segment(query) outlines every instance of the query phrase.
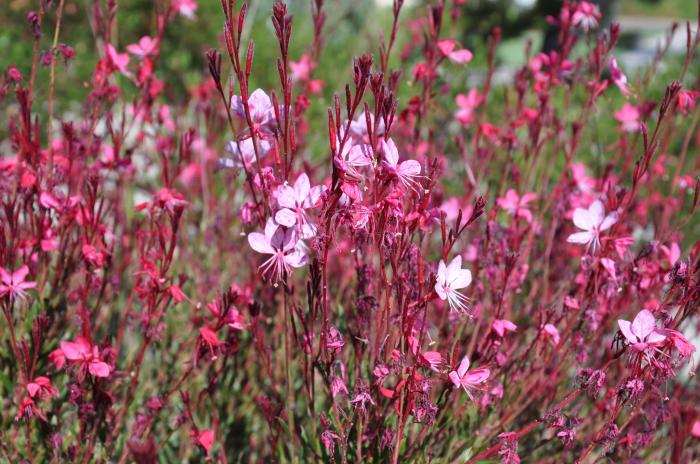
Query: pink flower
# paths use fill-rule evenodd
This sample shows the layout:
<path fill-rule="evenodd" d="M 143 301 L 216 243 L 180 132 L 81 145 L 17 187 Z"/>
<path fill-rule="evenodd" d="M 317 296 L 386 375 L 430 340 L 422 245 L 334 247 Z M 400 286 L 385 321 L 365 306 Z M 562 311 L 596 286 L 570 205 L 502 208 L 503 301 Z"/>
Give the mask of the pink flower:
<path fill-rule="evenodd" d="M 11 273 L 4 268 L 0 266 L 0 298 L 7 296 L 11 300 L 19 299 L 23 301 L 26 297 L 26 290 L 36 287 L 36 282 L 32 281 L 26 281 L 26 278 L 29 273 L 29 269 L 26 265 L 22 265 L 20 268 Z"/>
<path fill-rule="evenodd" d="M 399 163 L 399 155 L 398 150 L 393 140 L 391 138 L 381 141 L 381 151 L 384 156 L 383 164 L 401 183 L 404 187 L 408 187 L 415 189 L 418 183 L 415 179 L 420 176 L 421 170 L 421 166 L 419 162 L 415 160 L 407 160 Z"/>
<path fill-rule="evenodd" d="M 455 117 L 462 125 L 466 126 L 474 121 L 476 108 L 482 103 L 483 98 L 479 93 L 477 89 L 472 89 L 466 94 L 458 94 L 455 99 L 458 109 L 455 113 Z"/>
<path fill-rule="evenodd" d="M 197 4 L 195 0 L 174 0 L 172 4 L 172 8 L 185 17 L 189 19 L 193 19 L 197 8 Z"/>
<path fill-rule="evenodd" d="M 342 149 L 342 152 L 337 155 L 334 160 L 336 166 L 343 170 L 345 174 L 357 179 L 362 179 L 363 175 L 356 169 L 363 167 L 372 166 L 373 162 L 372 150 L 370 145 L 363 144 L 353 145 L 350 140 L 347 140 Z M 340 146 L 340 141 L 338 141 L 338 146 Z"/>
<path fill-rule="evenodd" d="M 700 420 L 696 420 L 693 424 L 692 428 L 691 433 L 694 437 L 696 437 L 700 438 Z"/>
<path fill-rule="evenodd" d="M 641 121 L 640 120 L 641 115 L 639 109 L 635 106 L 628 103 L 624 103 L 621 109 L 615 112 L 614 115 L 615 119 L 620 123 L 620 130 L 627 132 L 634 132 L 639 130 Z"/>
<path fill-rule="evenodd" d="M 53 386 L 49 378 L 44 376 L 38 376 L 31 382 L 27 384 L 27 390 L 31 398 L 38 397 L 43 398 L 54 397 L 58 397 L 59 393 L 57 389 Z"/>
<path fill-rule="evenodd" d="M 253 232 L 248 235 L 248 241 L 251 247 L 259 253 L 272 255 L 259 267 L 263 274 L 272 274 L 275 284 L 284 278 L 290 272 L 292 268 L 298 268 L 304 266 L 307 262 L 307 257 L 302 244 L 298 239 L 294 230 L 289 228 L 282 227 L 275 223 L 272 219 L 268 219 L 264 234 Z"/>
<path fill-rule="evenodd" d="M 441 300 L 447 300 L 451 310 L 456 310 L 461 311 L 466 310 L 467 297 L 457 291 L 470 285 L 472 278 L 471 272 L 467 269 L 461 269 L 462 259 L 458 254 L 447 267 L 442 259 L 439 263 L 437 277 L 434 289 Z"/>
<path fill-rule="evenodd" d="M 679 110 L 682 114 L 687 115 L 690 111 L 694 110 L 696 103 L 696 99 L 700 96 L 700 92 L 685 89 L 681 89 L 678 94 L 677 99 L 677 106 Z"/>
<path fill-rule="evenodd" d="M 316 233 L 316 228 L 306 210 L 314 207 L 325 190 L 325 186 L 316 186 L 312 188 L 308 177 L 305 173 L 301 173 L 297 178 L 293 187 L 286 184 L 279 186 L 275 193 L 277 201 L 281 208 L 275 215 L 275 219 L 277 223 L 286 227 L 297 227 L 301 234 L 301 238 L 305 239 L 313 237 Z"/>
<path fill-rule="evenodd" d="M 567 241 L 571 243 L 586 244 L 594 252 L 600 244 L 600 232 L 604 231 L 608 229 L 618 221 L 618 215 L 614 212 L 605 216 L 604 206 L 600 200 L 595 200 L 588 209 L 576 208 L 573 215 L 573 221 L 575 226 L 584 231 L 569 235 Z"/>
<path fill-rule="evenodd" d="M 60 348 L 66 359 L 79 367 L 82 376 L 87 372 L 96 377 L 109 377 L 111 371 L 111 367 L 100 359 L 100 355 L 98 347 L 93 345 L 86 339 L 82 337 L 78 337 L 75 342 L 60 342 Z"/>
<path fill-rule="evenodd" d="M 532 193 L 526 193 L 522 196 L 519 196 L 517 192 L 513 189 L 509 189 L 504 197 L 499 198 L 497 201 L 498 206 L 505 210 L 512 215 L 516 217 L 520 217 L 524 219 L 529 223 L 532 223 L 532 214 L 527 208 L 527 204 L 536 198 L 536 194 Z"/>
<path fill-rule="evenodd" d="M 620 330 L 635 351 L 642 352 L 646 350 L 649 346 L 659 344 L 667 338 L 657 330 L 654 316 L 649 310 L 643 309 L 637 315 L 631 324 L 629 321 L 620 319 L 618 323 Z"/>
<path fill-rule="evenodd" d="M 620 90 L 625 96 L 631 96 L 634 94 L 630 89 L 627 83 L 627 78 L 617 64 L 616 58 L 612 56 L 609 63 L 611 78 L 614 83 Z"/>
<path fill-rule="evenodd" d="M 512 322 L 508 320 L 502 319 L 495 319 L 492 324 L 492 328 L 500 337 L 504 336 L 506 332 L 513 332 L 517 330 L 517 325 Z"/>
<path fill-rule="evenodd" d="M 157 40 L 152 38 L 148 36 L 142 36 L 138 43 L 127 45 L 127 51 L 137 56 L 142 58 L 148 56 L 156 50 L 158 44 Z"/>
<path fill-rule="evenodd" d="M 671 329 L 656 329 L 656 332 L 666 337 L 674 347 L 683 357 L 687 357 L 693 354 L 696 350 L 694 344 L 687 340 L 681 332 Z"/>
<path fill-rule="evenodd" d="M 560 335 L 558 330 L 553 324 L 549 323 L 544 325 L 543 329 L 546 335 L 551 338 L 551 340 L 554 345 L 558 345 L 560 341 Z"/>
<path fill-rule="evenodd" d="M 106 54 L 109 61 L 115 69 L 125 76 L 131 78 L 132 76 L 131 72 L 127 68 L 129 61 L 129 57 L 127 53 L 118 53 L 112 44 L 108 43 L 106 47 Z"/>
<path fill-rule="evenodd" d="M 274 107 L 270 98 L 262 89 L 256 89 L 248 98 L 248 104 L 253 128 L 261 137 L 272 137 L 274 133 L 274 129 L 276 125 L 276 121 Z M 239 119 L 246 121 L 246 117 L 245 108 L 241 97 L 234 95 L 231 100 L 231 109 Z"/>
<path fill-rule="evenodd" d="M 452 371 L 448 374 L 450 379 L 456 388 L 462 387 L 473 402 L 474 400 L 472 393 L 473 389 L 487 380 L 490 374 L 489 369 L 483 367 L 475 369 L 470 372 L 469 371 L 470 362 L 466 354 L 462 359 L 457 369 Z"/>
<path fill-rule="evenodd" d="M 600 11 L 597 5 L 584 1 L 577 3 L 576 9 L 571 19 L 574 26 L 582 29 L 586 32 L 594 28 L 596 28 L 601 17 Z"/>
<path fill-rule="evenodd" d="M 202 447 L 206 453 L 207 459 L 209 459 L 211 450 L 214 444 L 215 440 L 215 436 L 213 431 L 209 430 L 192 430 L 190 433 L 192 440 L 193 438 L 194 443 Z"/>
<path fill-rule="evenodd" d="M 225 146 L 226 151 L 230 154 L 230 158 L 221 158 L 218 163 L 222 167 L 238 169 L 244 168 L 250 170 L 256 164 L 256 157 L 252 138 L 247 138 L 239 142 L 233 141 L 229 141 Z M 258 155 L 261 160 L 270 150 L 272 144 L 268 141 L 263 139 L 257 139 L 258 147 Z"/>
<path fill-rule="evenodd" d="M 473 56 L 471 52 L 467 49 L 463 49 L 455 50 L 457 43 L 452 39 L 443 39 L 438 41 L 438 48 L 442 54 L 452 61 L 459 64 L 465 64 L 471 61 Z"/>
<path fill-rule="evenodd" d="M 290 67 L 292 80 L 297 81 L 306 81 L 310 79 L 311 73 L 314 68 L 314 63 L 307 54 L 303 54 L 299 61 L 290 61 Z"/>
<path fill-rule="evenodd" d="M 595 179 L 591 177 L 586 174 L 586 166 L 582 163 L 572 163 L 571 166 L 571 173 L 574 180 L 578 188 L 582 192 L 587 193 L 592 192 L 596 185 Z"/>
<path fill-rule="evenodd" d="M 369 135 L 367 127 L 367 120 L 365 112 L 361 112 L 354 120 L 350 122 L 349 135 L 358 143 L 369 143 Z M 379 137 L 383 136 L 385 131 L 385 125 L 383 119 L 380 119 L 377 123 L 376 136 Z M 371 128 L 374 132 L 375 118 L 374 114 L 370 113 L 369 116 Z"/>

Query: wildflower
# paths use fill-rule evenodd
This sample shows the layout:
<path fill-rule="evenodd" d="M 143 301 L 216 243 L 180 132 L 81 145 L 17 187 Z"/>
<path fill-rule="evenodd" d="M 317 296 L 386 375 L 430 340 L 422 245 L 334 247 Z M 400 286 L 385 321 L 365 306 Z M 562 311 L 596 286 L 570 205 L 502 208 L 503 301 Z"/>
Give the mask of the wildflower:
<path fill-rule="evenodd" d="M 520 217 L 524 219 L 529 223 L 532 223 L 532 214 L 529 210 L 527 205 L 537 197 L 534 193 L 527 193 L 521 196 L 513 189 L 509 189 L 504 197 L 499 198 L 497 201 L 498 206 L 505 210 L 514 217 Z"/>
<path fill-rule="evenodd" d="M 141 58 L 143 58 L 153 53 L 157 49 L 158 41 L 148 36 L 142 36 L 138 43 L 131 44 L 127 46 L 127 51 Z"/>
<path fill-rule="evenodd" d="M 543 329 L 545 333 L 551 340 L 554 345 L 558 345 L 560 341 L 560 335 L 558 330 L 553 324 L 549 323 L 544 325 Z"/>
<path fill-rule="evenodd" d="M 473 56 L 471 52 L 467 49 L 463 49 L 455 50 L 457 43 L 452 39 L 444 39 L 438 41 L 438 48 L 441 53 L 446 57 L 452 61 L 458 64 L 465 64 L 471 61 Z"/>
<path fill-rule="evenodd" d="M 687 357 L 692 355 L 696 351 L 696 347 L 680 332 L 672 329 L 662 328 L 664 329 L 655 329 L 656 333 L 666 337 L 667 339 L 673 346 L 683 357 Z"/>
<path fill-rule="evenodd" d="M 397 147 L 391 138 L 381 141 L 381 150 L 384 156 L 383 165 L 406 187 L 415 188 L 417 183 L 416 178 L 421 174 L 421 166 L 419 162 L 415 160 L 408 160 L 398 163 L 399 155 Z"/>
<path fill-rule="evenodd" d="M 354 120 L 350 122 L 349 135 L 358 143 L 369 143 L 369 134 L 367 126 L 367 120 L 366 113 L 362 111 Z M 383 136 L 385 131 L 385 125 L 383 120 L 379 119 L 377 123 L 377 128 L 374 134 L 377 138 Z M 375 131 L 374 127 L 375 125 L 375 115 L 369 112 L 369 118 L 372 131 Z"/>
<path fill-rule="evenodd" d="M 222 158 L 218 160 L 221 167 L 239 169 L 243 168 L 250 169 L 256 161 L 255 149 L 252 138 L 247 138 L 241 141 L 229 141 L 225 146 L 226 151 L 230 154 L 230 158 Z M 258 151 L 258 157 L 262 158 L 271 150 L 271 143 L 263 139 L 257 139 Z"/>
<path fill-rule="evenodd" d="M 696 100 L 700 97 L 700 92 L 685 89 L 681 89 L 678 93 L 677 100 L 677 107 L 680 112 L 685 115 L 694 110 L 696 104 Z"/>
<path fill-rule="evenodd" d="M 256 251 L 260 253 L 273 255 L 259 267 L 264 274 L 271 273 L 276 284 L 282 279 L 291 271 L 291 268 L 299 268 L 306 264 L 307 258 L 301 243 L 298 239 L 294 230 L 289 228 L 282 227 L 275 223 L 273 219 L 268 219 L 265 229 L 264 234 L 253 232 L 248 235 L 248 241 L 251 247 Z"/>
<path fill-rule="evenodd" d="M 36 416 L 46 422 L 47 420 L 46 416 L 41 412 L 36 405 L 35 401 L 29 396 L 25 396 L 22 401 L 18 408 L 18 412 L 16 416 L 15 415 L 15 420 L 19 420 L 25 417 L 30 418 Z"/>
<path fill-rule="evenodd" d="M 49 378 L 44 376 L 38 376 L 31 382 L 27 384 L 27 390 L 31 398 L 37 397 L 41 398 L 54 397 L 58 397 L 59 393 L 57 389 L 53 386 Z"/>
<path fill-rule="evenodd" d="M 376 405 L 372 398 L 370 394 L 369 388 L 360 381 L 355 388 L 352 399 L 350 401 L 354 408 L 359 411 L 362 415 L 365 415 L 367 411 L 366 404 L 369 403 L 372 405 Z"/>
<path fill-rule="evenodd" d="M 472 89 L 466 94 L 458 94 L 455 99 L 458 109 L 455 113 L 455 117 L 462 125 L 466 126 L 475 120 L 475 109 L 482 103 L 483 98 L 479 93 L 477 89 Z"/>
<path fill-rule="evenodd" d="M 341 152 L 335 157 L 334 161 L 337 167 L 344 171 L 345 174 L 357 179 L 360 179 L 364 176 L 356 169 L 363 167 L 372 166 L 373 162 L 372 150 L 370 145 L 362 144 L 352 145 L 348 139 L 343 146 Z M 340 146 L 340 141 L 338 141 L 338 146 Z"/>
<path fill-rule="evenodd" d="M 191 430 L 190 435 L 195 444 L 202 447 L 206 454 L 208 461 L 210 458 L 210 453 L 212 448 L 214 444 L 215 439 L 214 432 L 210 430 Z"/>
<path fill-rule="evenodd" d="M 308 54 L 303 54 L 299 61 L 290 61 L 289 65 L 290 65 L 291 76 L 293 81 L 305 81 L 309 80 L 314 67 L 314 63 L 311 59 Z"/>
<path fill-rule="evenodd" d="M 29 271 L 28 265 L 22 265 L 20 268 L 11 273 L 4 268 L 0 266 L 0 298 L 7 296 L 11 300 L 24 300 L 26 297 L 26 290 L 36 287 L 36 282 L 32 281 L 25 281 Z"/>
<path fill-rule="evenodd" d="M 576 4 L 576 9 L 571 18 L 573 26 L 582 29 L 587 32 L 597 27 L 598 23 L 601 18 L 601 14 L 598 6 L 589 2 L 583 1 Z"/>
<path fill-rule="evenodd" d="M 569 235 L 567 242 L 572 243 L 585 244 L 594 252 L 600 244 L 600 232 L 604 231 L 608 229 L 618 221 L 618 215 L 614 212 L 605 216 L 604 206 L 601 201 L 597 200 L 592 203 L 588 209 L 576 208 L 573 215 L 573 222 L 578 228 L 583 229 L 583 232 L 579 232 Z"/>
<path fill-rule="evenodd" d="M 614 115 L 615 119 L 620 123 L 620 129 L 624 132 L 634 132 L 639 130 L 641 121 L 640 120 L 641 114 L 639 108 L 628 103 L 624 103 L 621 109 L 615 112 Z"/>
<path fill-rule="evenodd" d="M 471 272 L 467 269 L 461 269 L 462 259 L 458 254 L 447 267 L 442 259 L 439 263 L 436 283 L 434 288 L 436 292 L 441 300 L 447 300 L 451 310 L 456 310 L 461 311 L 466 310 L 467 297 L 457 291 L 470 285 L 472 278 Z"/>
<path fill-rule="evenodd" d="M 659 332 L 656 327 L 656 322 L 654 316 L 649 310 L 643 309 L 637 315 L 631 324 L 629 321 L 620 319 L 618 323 L 620 330 L 633 349 L 638 352 L 643 352 L 650 346 L 657 345 L 665 340 L 666 336 Z"/>
<path fill-rule="evenodd" d="M 185 17 L 189 19 L 193 19 L 197 8 L 197 4 L 195 0 L 174 0 L 172 4 L 172 8 L 180 14 Z"/>
<path fill-rule="evenodd" d="M 93 346 L 88 340 L 82 337 L 78 337 L 75 342 L 60 342 L 60 349 L 67 360 L 79 366 L 80 372 L 83 377 L 87 371 L 95 377 L 100 377 L 104 378 L 109 377 L 112 369 L 107 363 L 101 360 L 99 350 L 97 346 Z"/>
<path fill-rule="evenodd" d="M 472 393 L 473 389 L 487 380 L 490 374 L 489 369 L 481 367 L 468 372 L 470 366 L 470 362 L 466 354 L 462 359 L 457 369 L 452 371 L 448 374 L 450 379 L 456 388 L 462 387 L 473 402 L 474 400 Z"/>
<path fill-rule="evenodd" d="M 500 337 L 504 336 L 506 332 L 512 332 L 516 331 L 517 327 L 514 323 L 508 320 L 502 319 L 495 319 L 492 324 L 492 328 Z"/>
<path fill-rule="evenodd" d="M 633 94 L 629 87 L 627 83 L 627 78 L 620 68 L 618 67 L 616 58 L 612 56 L 609 63 L 611 78 L 613 82 L 620 90 L 625 96 L 632 96 Z"/>
<path fill-rule="evenodd" d="M 131 78 L 132 76 L 131 72 L 127 68 L 129 61 L 129 57 L 127 53 L 118 53 L 112 44 L 108 43 L 106 47 L 106 55 L 110 64 L 117 70 L 122 74 L 127 77 Z"/>
<path fill-rule="evenodd" d="M 325 186 L 319 186 L 311 187 L 309 179 L 306 173 L 301 173 L 297 178 L 292 188 L 286 183 L 277 188 L 275 195 L 278 203 L 282 207 L 275 215 L 275 219 L 277 223 L 286 227 L 296 227 L 301 233 L 301 238 L 305 239 L 313 237 L 316 233 L 316 227 L 312 222 L 306 210 L 314 207 L 320 198 L 325 189 Z"/>
<path fill-rule="evenodd" d="M 274 130 L 276 123 L 274 108 L 270 97 L 261 89 L 256 89 L 248 98 L 248 104 L 253 130 L 259 135 L 263 137 L 272 137 L 274 134 Z M 247 120 L 243 99 L 239 96 L 234 95 L 231 100 L 231 109 L 237 117 L 243 120 Z"/>

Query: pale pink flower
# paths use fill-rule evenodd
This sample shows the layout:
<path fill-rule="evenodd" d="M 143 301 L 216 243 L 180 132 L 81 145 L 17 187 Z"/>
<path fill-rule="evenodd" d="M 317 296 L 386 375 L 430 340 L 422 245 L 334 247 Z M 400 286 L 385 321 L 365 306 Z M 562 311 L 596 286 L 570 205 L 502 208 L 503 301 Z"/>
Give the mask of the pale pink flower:
<path fill-rule="evenodd" d="M 172 4 L 172 8 L 185 17 L 189 19 L 193 19 L 197 8 L 197 4 L 195 0 L 174 0 Z"/>
<path fill-rule="evenodd" d="M 513 332 L 517 330 L 517 325 L 510 321 L 505 319 L 495 319 L 492 324 L 492 328 L 500 337 L 504 336 L 506 332 Z"/>
<path fill-rule="evenodd" d="M 504 197 L 499 198 L 497 201 L 498 206 L 514 216 L 524 218 L 528 223 L 532 223 L 532 215 L 528 208 L 527 204 L 531 202 L 536 198 L 536 194 L 532 193 L 526 193 L 521 196 L 513 189 L 509 189 Z"/>
<path fill-rule="evenodd" d="M 640 129 L 641 120 L 640 122 L 641 115 L 639 109 L 635 106 L 628 103 L 624 103 L 621 109 L 615 112 L 614 113 L 614 117 L 620 124 L 619 129 L 625 132 L 634 132 Z"/>
<path fill-rule="evenodd" d="M 365 112 L 361 112 L 354 120 L 350 122 L 349 134 L 356 142 L 369 143 L 369 135 L 367 127 L 367 120 Z M 377 123 L 376 136 L 379 137 L 383 136 L 385 131 L 385 125 L 383 119 L 380 119 Z M 375 115 L 371 113 L 369 114 L 371 129 L 374 130 L 375 120 Z"/>
<path fill-rule="evenodd" d="M 488 368 L 480 367 L 469 372 L 470 362 L 466 354 L 462 359 L 457 369 L 452 371 L 448 374 L 450 379 L 455 387 L 459 388 L 459 387 L 463 388 L 471 400 L 474 401 L 472 394 L 472 390 L 482 384 L 488 379 L 490 372 Z"/>
<path fill-rule="evenodd" d="M 479 93 L 477 89 L 472 89 L 466 94 L 458 94 L 455 99 L 458 109 L 455 113 L 455 118 L 463 125 L 468 125 L 474 121 L 475 117 L 475 111 L 482 102 L 483 98 Z"/>
<path fill-rule="evenodd" d="M 26 281 L 26 278 L 29 273 L 29 269 L 27 265 L 23 265 L 19 268 L 11 273 L 4 268 L 0 266 L 0 298 L 7 296 L 11 301 L 16 299 L 23 300 L 26 298 L 26 290 L 36 287 L 36 282 L 32 281 Z"/>
<path fill-rule="evenodd" d="M 610 59 L 609 67 L 610 67 L 611 78 L 613 82 L 620 90 L 625 96 L 631 96 L 634 94 L 629 87 L 627 82 L 627 78 L 620 68 L 618 67 L 616 58 L 613 55 Z"/>
<path fill-rule="evenodd" d="M 363 175 L 357 169 L 373 165 L 373 159 L 371 146 L 364 144 L 353 145 L 348 139 L 342 148 L 342 152 L 337 155 L 334 160 L 335 164 L 348 175 L 357 179 L 362 179 Z M 340 141 L 338 141 L 338 148 L 340 145 Z"/>
<path fill-rule="evenodd" d="M 459 49 L 455 50 L 457 43 L 452 39 L 443 39 L 438 41 L 438 48 L 442 54 L 452 61 L 458 64 L 465 64 L 471 61 L 473 57 L 472 53 L 466 49 Z"/>
<path fill-rule="evenodd" d="M 553 324 L 549 323 L 544 325 L 543 329 L 545 333 L 551 340 L 554 345 L 558 345 L 560 341 L 560 335 L 558 330 Z"/>
<path fill-rule="evenodd" d="M 600 244 L 600 233 L 608 229 L 617 222 L 619 216 L 615 212 L 605 215 L 604 207 L 601 201 L 597 200 L 592 203 L 588 209 L 576 208 L 573 215 L 573 221 L 575 226 L 584 231 L 569 235 L 567 242 L 572 243 L 585 244 L 594 252 Z"/>
<path fill-rule="evenodd" d="M 582 192 L 587 193 L 592 192 L 596 185 L 596 180 L 586 174 L 586 169 L 585 164 L 581 163 L 571 163 L 571 173 L 574 180 L 578 188 Z"/>
<path fill-rule="evenodd" d="M 274 280 L 275 284 L 284 278 L 290 272 L 292 268 L 298 268 L 304 266 L 307 262 L 307 256 L 304 250 L 302 242 L 298 240 L 294 229 L 282 227 L 275 223 L 273 219 L 268 219 L 264 234 L 253 232 L 248 235 L 248 241 L 251 247 L 259 253 L 272 255 L 259 267 L 263 274 L 271 274 Z"/>
<path fill-rule="evenodd" d="M 381 141 L 381 151 L 384 156 L 383 163 L 387 170 L 396 176 L 404 187 L 415 189 L 417 184 L 416 178 L 420 177 L 421 170 L 421 166 L 419 162 L 415 160 L 407 160 L 399 163 L 399 155 L 398 150 L 393 140 L 391 138 Z"/>
<path fill-rule="evenodd" d="M 157 40 L 152 38 L 148 36 L 142 36 L 138 43 L 127 45 L 127 51 L 132 54 L 142 58 L 148 56 L 156 50 L 157 46 Z"/>
<path fill-rule="evenodd" d="M 248 98 L 248 104 L 254 131 L 259 135 L 263 137 L 272 137 L 274 133 L 274 129 L 276 125 L 275 111 L 270 97 L 261 89 L 256 89 Z M 231 109 L 239 119 L 246 121 L 246 117 L 245 108 L 241 96 L 234 95 L 231 100 Z M 282 116 L 282 111 L 279 116 Z"/>
<path fill-rule="evenodd" d="M 229 141 L 225 146 L 226 151 L 230 154 L 230 158 L 223 158 L 219 159 L 219 165 L 223 167 L 239 169 L 245 168 L 251 170 L 252 166 L 255 166 L 256 160 L 255 152 L 252 138 L 247 138 L 241 141 Z M 271 149 L 271 143 L 263 139 L 257 139 L 258 149 L 258 156 L 261 160 Z"/>
<path fill-rule="evenodd" d="M 319 186 L 311 187 L 309 179 L 306 173 L 301 173 L 297 178 L 292 188 L 286 183 L 278 187 L 275 194 L 278 203 L 281 208 L 275 215 L 275 219 L 277 223 L 286 227 L 297 227 L 301 234 L 301 238 L 312 238 L 316 233 L 316 228 L 306 210 L 314 207 L 325 190 L 325 186 Z"/>
<path fill-rule="evenodd" d="M 110 373 L 112 369 L 108 364 L 101 360 L 98 347 L 93 345 L 86 339 L 82 337 L 78 337 L 75 342 L 60 342 L 60 349 L 67 360 L 76 365 L 78 365 L 82 376 L 87 372 L 96 377 L 109 377 Z"/>
<path fill-rule="evenodd" d="M 576 27 L 580 28 L 587 32 L 597 27 L 598 23 L 601 18 L 601 14 L 598 6 L 589 2 L 583 1 L 577 4 L 576 10 L 572 16 L 572 24 Z"/>
<path fill-rule="evenodd" d="M 461 269 L 462 259 L 458 254 L 447 267 L 442 259 L 439 263 L 437 277 L 434 289 L 441 300 L 447 300 L 449 305 L 452 310 L 464 311 L 467 307 L 466 304 L 468 301 L 467 297 L 457 291 L 470 285 L 472 278 L 471 272 L 467 269 Z"/>
<path fill-rule="evenodd" d="M 642 352 L 652 345 L 656 345 L 664 341 L 667 338 L 657 330 L 654 316 L 648 309 L 642 309 L 631 323 L 626 320 L 618 319 L 618 325 L 622 333 L 634 350 L 638 352 Z"/>

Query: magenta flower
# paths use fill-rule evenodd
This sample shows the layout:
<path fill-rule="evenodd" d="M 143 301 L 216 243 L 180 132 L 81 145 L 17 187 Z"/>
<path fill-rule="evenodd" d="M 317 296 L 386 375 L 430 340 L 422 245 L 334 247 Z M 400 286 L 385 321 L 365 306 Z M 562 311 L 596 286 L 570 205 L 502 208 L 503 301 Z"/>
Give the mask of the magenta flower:
<path fill-rule="evenodd" d="M 29 273 L 29 269 L 26 265 L 22 265 L 20 268 L 11 273 L 4 268 L 0 266 L 0 298 L 7 296 L 11 300 L 24 300 L 26 297 L 26 290 L 36 287 L 36 282 L 30 281 L 26 281 L 26 278 Z"/>
<path fill-rule="evenodd" d="M 306 210 L 314 207 L 325 190 L 325 186 L 316 186 L 312 188 L 308 177 L 306 173 L 301 173 L 292 187 L 285 183 L 285 184 L 278 187 L 275 193 L 278 203 L 281 208 L 275 215 L 275 219 L 277 223 L 286 227 L 297 227 L 301 234 L 301 238 L 305 239 L 313 237 L 316 233 L 316 227 L 312 222 Z"/>
<path fill-rule="evenodd" d="M 505 210 L 513 216 L 525 219 L 528 223 L 532 223 L 532 215 L 527 206 L 532 201 L 536 198 L 536 194 L 532 193 L 526 193 L 521 196 L 513 189 L 509 189 L 504 197 L 499 198 L 497 201 L 498 206 Z"/>
<path fill-rule="evenodd" d="M 575 27 L 580 28 L 586 32 L 597 27 L 598 23 L 601 18 L 601 14 L 598 6 L 589 2 L 583 1 L 577 4 L 576 10 L 572 16 L 572 23 Z"/>
<path fill-rule="evenodd" d="M 604 207 L 601 201 L 597 200 L 592 203 L 588 209 L 576 208 L 573 215 L 573 221 L 577 228 L 584 230 L 570 235 L 566 240 L 570 243 L 586 244 L 594 252 L 600 244 L 600 233 L 608 229 L 617 222 L 619 216 L 615 212 L 605 215 Z"/>
<path fill-rule="evenodd" d="M 105 378 L 109 376 L 112 369 L 107 363 L 101 360 L 99 350 L 97 346 L 93 346 L 88 340 L 82 337 L 78 337 L 75 342 L 60 342 L 60 349 L 67 360 L 79 366 L 80 373 L 84 376 L 87 371 L 95 377 L 100 377 Z"/>
<path fill-rule="evenodd" d="M 373 162 L 372 150 L 370 145 L 362 144 L 352 145 L 349 139 L 347 140 L 340 153 L 335 157 L 335 164 L 346 173 L 345 174 L 357 179 L 362 179 L 363 175 L 358 170 L 358 168 L 369 166 L 372 166 Z M 340 146 L 340 141 L 338 141 L 338 146 Z"/>
<path fill-rule="evenodd" d="M 560 335 L 558 330 L 553 324 L 549 323 L 544 325 L 543 329 L 547 337 L 549 337 L 554 345 L 558 345 L 560 341 Z"/>
<path fill-rule="evenodd" d="M 416 189 L 417 179 L 420 175 L 421 171 L 421 166 L 419 162 L 415 160 L 407 160 L 399 163 L 399 155 L 397 147 L 391 138 L 381 141 L 381 150 L 384 156 L 383 164 L 387 169 L 392 174 L 406 187 Z"/>
<path fill-rule="evenodd" d="M 659 332 L 656 326 L 656 322 L 654 316 L 649 310 L 643 309 L 637 315 L 631 324 L 629 321 L 620 319 L 618 323 L 620 330 L 633 349 L 638 352 L 643 352 L 649 347 L 663 342 L 667 337 Z"/>
<path fill-rule="evenodd" d="M 253 232 L 248 235 L 248 241 L 252 249 L 263 254 L 267 254 L 272 255 L 259 267 L 263 274 L 272 274 L 275 284 L 289 274 L 292 268 L 298 268 L 304 266 L 307 262 L 307 256 L 304 250 L 303 245 L 298 239 L 294 229 L 279 226 L 272 219 L 268 219 L 264 234 Z"/>
<path fill-rule="evenodd" d="M 274 107 L 270 98 L 262 89 L 256 89 L 248 98 L 248 104 L 253 128 L 257 134 L 263 137 L 271 137 L 273 136 L 276 123 Z M 242 120 L 246 120 L 245 108 L 241 97 L 234 95 L 231 100 L 231 109 L 237 117 Z"/>
<path fill-rule="evenodd" d="M 463 311 L 467 309 L 466 303 L 468 302 L 467 297 L 457 291 L 470 285 L 472 278 L 471 272 L 467 269 L 461 269 L 462 259 L 458 254 L 447 267 L 442 259 L 439 263 L 437 277 L 434 289 L 441 300 L 447 300 L 451 310 Z"/>
<path fill-rule="evenodd" d="M 620 90 L 625 96 L 632 96 L 633 94 L 629 87 L 627 83 L 627 78 L 620 68 L 618 67 L 616 58 L 612 56 L 609 64 L 611 76 L 613 82 Z"/>
<path fill-rule="evenodd" d="M 106 46 L 106 54 L 109 61 L 115 69 L 125 76 L 131 78 L 132 76 L 131 72 L 127 68 L 129 61 L 129 57 L 127 53 L 118 53 L 113 45 L 108 43 Z"/>
<path fill-rule="evenodd" d="M 457 369 L 452 371 L 448 374 L 450 379 L 456 388 L 462 387 L 471 400 L 474 401 L 471 391 L 487 380 L 490 374 L 489 368 L 480 367 L 469 372 L 470 362 L 466 354 L 462 359 Z"/>
<path fill-rule="evenodd" d="M 619 128 L 624 132 L 634 132 L 639 130 L 641 122 L 640 119 L 641 115 L 639 109 L 635 106 L 628 103 L 624 103 L 621 109 L 614 113 L 615 118 L 620 124 Z"/>

